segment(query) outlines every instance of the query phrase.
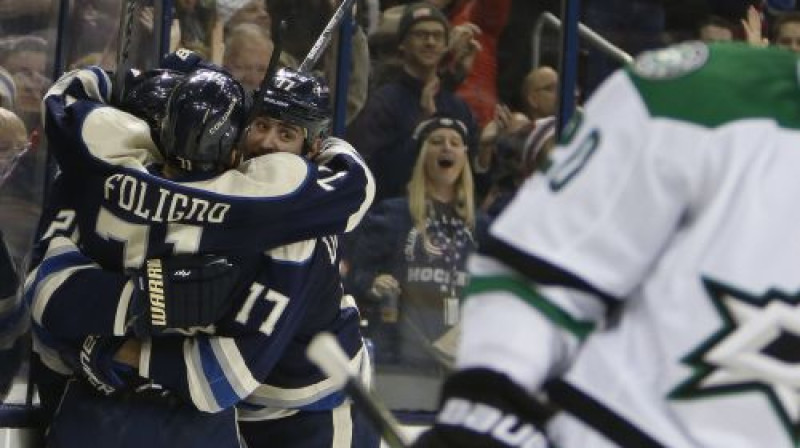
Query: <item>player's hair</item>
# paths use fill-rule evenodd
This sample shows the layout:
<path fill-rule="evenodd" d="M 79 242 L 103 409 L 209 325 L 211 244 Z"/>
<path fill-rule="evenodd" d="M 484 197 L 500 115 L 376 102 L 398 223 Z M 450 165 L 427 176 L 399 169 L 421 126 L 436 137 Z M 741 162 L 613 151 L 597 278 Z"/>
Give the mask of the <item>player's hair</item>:
<path fill-rule="evenodd" d="M 428 213 L 428 180 L 425 168 L 425 159 L 430 147 L 429 138 L 434 130 L 430 131 L 425 139 L 421 141 L 419 151 L 408 186 L 409 210 L 416 229 L 427 239 L 427 234 L 426 230 Z M 469 157 L 466 162 L 456 184 L 456 212 L 463 219 L 470 229 L 474 229 L 475 225 L 474 183 L 470 166 Z M 465 148 L 468 140 L 461 133 Z"/>
<path fill-rule="evenodd" d="M 214 70 L 201 69 L 192 73 L 175 87 L 170 95 L 160 130 L 160 139 L 165 159 L 170 167 L 193 173 L 213 173 L 220 172 L 232 166 L 233 159 L 232 155 L 239 137 L 240 131 L 245 119 L 245 96 L 243 87 L 228 75 Z"/>
<path fill-rule="evenodd" d="M 253 117 L 264 116 L 302 127 L 305 131 L 304 152 L 308 152 L 316 140 L 327 136 L 330 130 L 331 118 L 329 107 L 329 90 L 324 81 L 320 78 L 288 68 L 282 68 L 277 71 L 263 91 L 256 92 L 257 97 L 254 106 Z"/>

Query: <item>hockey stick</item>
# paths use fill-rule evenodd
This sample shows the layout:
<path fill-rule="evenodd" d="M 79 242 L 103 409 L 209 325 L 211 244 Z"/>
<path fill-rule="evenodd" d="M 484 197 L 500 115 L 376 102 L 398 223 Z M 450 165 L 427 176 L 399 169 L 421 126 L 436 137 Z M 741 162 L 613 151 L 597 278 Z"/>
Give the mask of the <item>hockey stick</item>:
<path fill-rule="evenodd" d="M 269 60 L 267 69 L 262 79 L 258 89 L 253 94 L 253 98 L 247 123 L 251 123 L 258 114 L 263 104 L 264 98 L 264 93 L 267 89 L 271 80 L 276 72 L 282 50 L 282 38 L 287 26 L 286 20 L 281 20 L 274 28 L 271 33 L 273 44 L 273 49 Z"/>
<path fill-rule="evenodd" d="M 341 21 L 348 5 L 352 5 L 354 0 L 344 0 L 331 18 L 326 26 L 300 65 L 298 71 L 306 73 L 315 65 L 322 53 L 330 42 L 335 28 Z M 272 32 L 273 50 L 267 69 L 260 84 L 259 91 L 263 92 L 266 88 L 274 75 L 280 56 L 282 49 L 282 38 L 287 25 L 285 20 L 281 20 L 278 25 Z"/>
<path fill-rule="evenodd" d="M 358 407 L 363 410 L 366 415 L 380 431 L 382 437 L 391 448 L 407 448 L 409 444 L 402 432 L 400 425 L 384 405 L 368 392 L 353 370 L 345 353 L 339 345 L 335 337 L 329 333 L 319 333 L 311 342 L 307 350 L 307 356 L 314 363 L 337 384 L 341 385 Z"/>
<path fill-rule="evenodd" d="M 119 104 L 124 95 L 124 84 L 126 73 L 130 67 L 129 53 L 132 40 L 133 28 L 136 10 L 139 5 L 139 0 L 127 0 L 121 6 L 117 45 L 117 55 L 113 89 L 115 97 L 115 104 Z"/>
<path fill-rule="evenodd" d="M 279 22 L 274 28 L 271 33 L 271 37 L 273 44 L 273 49 L 269 60 L 267 69 L 259 87 L 258 91 L 263 93 L 276 72 L 283 46 L 282 44 L 283 36 L 288 25 L 285 19 Z"/>
<path fill-rule="evenodd" d="M 318 61 L 321 55 L 331 41 L 334 30 L 340 23 L 348 9 L 352 7 L 354 0 L 343 0 L 314 44 L 300 65 L 298 71 L 308 73 Z"/>

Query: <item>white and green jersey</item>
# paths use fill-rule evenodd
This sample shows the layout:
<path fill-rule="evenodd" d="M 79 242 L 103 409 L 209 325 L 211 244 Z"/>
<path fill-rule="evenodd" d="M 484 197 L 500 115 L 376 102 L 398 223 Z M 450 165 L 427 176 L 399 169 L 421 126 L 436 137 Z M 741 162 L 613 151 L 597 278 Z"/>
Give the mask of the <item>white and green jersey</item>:
<path fill-rule="evenodd" d="M 555 154 L 548 172 L 531 178 L 491 228 L 491 242 L 470 262 L 473 279 L 464 310 L 464 334 L 459 355 L 459 367 L 486 366 L 505 372 L 533 392 L 550 378 L 551 398 L 570 412 L 553 419 L 547 430 L 560 448 L 633 447 L 661 446 L 673 448 L 721 447 L 776 448 L 800 446 L 800 161 L 800 92 L 798 59 L 788 51 L 732 45 L 689 43 L 642 55 L 631 68 L 615 73 L 593 96 Z"/>

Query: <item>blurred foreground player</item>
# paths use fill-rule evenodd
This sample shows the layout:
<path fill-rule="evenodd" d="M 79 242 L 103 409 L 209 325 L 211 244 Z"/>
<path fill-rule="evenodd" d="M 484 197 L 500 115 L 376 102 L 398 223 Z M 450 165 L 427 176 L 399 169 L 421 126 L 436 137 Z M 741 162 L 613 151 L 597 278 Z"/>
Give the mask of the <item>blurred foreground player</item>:
<path fill-rule="evenodd" d="M 416 442 L 415 447 L 672 447 L 795 447 L 798 442 L 797 356 L 800 289 L 800 221 L 798 168 L 800 164 L 800 87 L 797 76 L 798 58 L 788 52 L 733 44 L 688 43 L 641 55 L 632 67 L 616 73 L 594 94 L 581 121 L 573 123 L 545 176 L 532 176 L 490 229 L 490 240 L 470 262 L 472 278 L 464 310 L 463 334 L 457 360 L 458 370 L 447 380 L 435 425 Z M 564 410 L 548 422 L 532 395 L 543 390 Z"/>

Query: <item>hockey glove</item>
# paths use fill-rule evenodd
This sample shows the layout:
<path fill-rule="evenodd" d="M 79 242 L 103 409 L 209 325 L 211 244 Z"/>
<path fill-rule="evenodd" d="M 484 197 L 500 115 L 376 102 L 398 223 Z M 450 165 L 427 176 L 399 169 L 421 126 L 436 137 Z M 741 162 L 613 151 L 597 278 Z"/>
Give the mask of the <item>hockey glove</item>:
<path fill-rule="evenodd" d="M 141 337 L 170 333 L 191 334 L 220 320 L 230 309 L 233 302 L 231 297 L 237 283 L 239 269 L 222 256 L 206 255 L 178 255 L 168 258 L 147 260 L 143 269 L 132 272 L 131 276 L 135 289 L 129 308 L 127 321 L 136 336 Z"/>
<path fill-rule="evenodd" d="M 507 376 L 488 369 L 469 369 L 455 373 L 445 382 L 442 392 L 442 405 L 432 428 L 421 435 L 414 444 L 413 448 L 505 448 L 510 447 L 533 448 L 546 448 L 551 446 L 539 428 L 549 415 L 541 406 L 536 403 L 528 392 L 511 381 Z"/>
<path fill-rule="evenodd" d="M 114 361 L 114 355 L 124 342 L 126 338 L 116 337 L 103 337 L 90 335 L 83 340 L 80 350 L 77 369 L 78 367 L 82 378 L 97 391 L 101 394 L 106 396 L 114 394 L 120 391 L 134 388 L 143 383 L 142 378 L 135 374 L 134 369 L 130 366 Z"/>

